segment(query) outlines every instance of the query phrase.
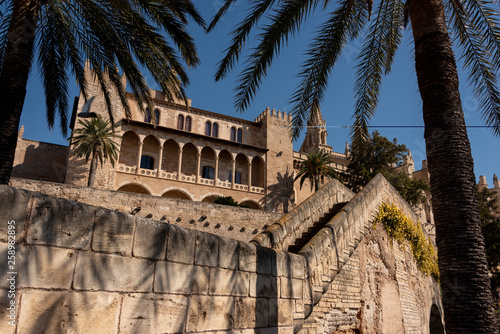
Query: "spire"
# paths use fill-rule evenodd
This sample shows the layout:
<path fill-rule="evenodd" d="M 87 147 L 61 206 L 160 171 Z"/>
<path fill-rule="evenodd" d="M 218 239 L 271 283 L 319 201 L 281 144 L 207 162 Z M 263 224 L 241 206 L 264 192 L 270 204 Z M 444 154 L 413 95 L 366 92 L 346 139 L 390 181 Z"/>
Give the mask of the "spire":
<path fill-rule="evenodd" d="M 350 155 L 350 148 L 348 142 L 346 141 L 345 149 L 344 153 L 346 156 L 347 157 L 351 156 Z"/>
<path fill-rule="evenodd" d="M 311 108 L 310 117 L 307 123 L 307 130 L 305 138 L 300 150 L 300 152 L 304 152 L 307 153 L 319 150 L 333 151 L 331 147 L 327 145 L 327 132 L 325 127 L 326 123 L 322 116 L 319 106 L 315 105 Z"/>

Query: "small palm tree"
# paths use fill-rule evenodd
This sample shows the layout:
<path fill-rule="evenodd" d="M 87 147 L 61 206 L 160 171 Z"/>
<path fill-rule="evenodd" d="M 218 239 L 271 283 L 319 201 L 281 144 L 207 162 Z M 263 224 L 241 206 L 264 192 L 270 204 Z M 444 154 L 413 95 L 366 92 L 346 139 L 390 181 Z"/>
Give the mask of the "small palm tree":
<path fill-rule="evenodd" d="M 120 137 L 115 134 L 109 120 L 104 120 L 100 115 L 98 117 L 90 120 L 79 120 L 79 123 L 82 127 L 75 130 L 74 135 L 70 138 L 74 147 L 74 152 L 76 157 L 85 157 L 85 162 L 88 163 L 90 157 L 92 157 L 87 187 L 93 187 L 94 183 L 98 159 L 102 167 L 104 161 L 109 159 L 109 160 L 113 166 L 117 158 L 118 144 L 112 139 Z"/>
<path fill-rule="evenodd" d="M 337 178 L 337 174 L 332 167 L 328 166 L 333 162 L 331 155 L 324 151 L 319 150 L 311 153 L 307 154 L 306 153 L 307 159 L 299 163 L 299 172 L 295 178 L 295 181 L 300 178 L 300 188 L 302 188 L 303 184 L 306 179 L 309 179 L 311 186 L 311 191 L 314 185 L 315 191 L 318 191 L 322 182 L 323 182 L 325 177 L 330 178 Z"/>

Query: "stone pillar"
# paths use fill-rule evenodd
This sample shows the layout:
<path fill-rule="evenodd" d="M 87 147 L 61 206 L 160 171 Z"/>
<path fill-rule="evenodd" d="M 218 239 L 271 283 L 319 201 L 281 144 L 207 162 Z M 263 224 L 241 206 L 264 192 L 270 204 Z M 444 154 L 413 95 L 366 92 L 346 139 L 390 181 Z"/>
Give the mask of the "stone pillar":
<path fill-rule="evenodd" d="M 232 186 L 233 190 L 235 187 L 235 177 L 236 169 L 235 171 L 236 164 L 236 160 L 234 156 L 233 155 L 232 166 L 232 179 L 231 177 Z"/>
<path fill-rule="evenodd" d="M 494 174 L 493 179 L 493 188 L 498 189 L 500 189 L 500 183 L 498 177 L 497 178 L 496 174 Z"/>
<path fill-rule="evenodd" d="M 201 153 L 198 153 L 197 166 L 196 183 L 198 183 L 201 177 L 200 175 L 201 163 Z"/>
<path fill-rule="evenodd" d="M 136 173 L 137 175 L 139 172 L 140 166 L 142 154 L 143 142 L 144 141 L 140 140 L 138 154 L 137 164 Z"/>
<path fill-rule="evenodd" d="M 161 172 L 161 168 L 163 155 L 163 147 L 164 149 L 163 143 L 161 146 L 160 144 L 159 155 L 157 173 L 156 177 L 160 177 Z"/>
<path fill-rule="evenodd" d="M 252 162 L 250 161 L 248 165 L 248 191 L 250 191 L 252 182 Z"/>
<path fill-rule="evenodd" d="M 177 180 L 180 180 L 181 172 L 183 149 L 182 147 L 179 148 L 178 159 L 178 163 L 177 176 Z"/>
<path fill-rule="evenodd" d="M 214 182 L 214 186 L 217 186 L 218 174 L 219 157 L 217 155 L 215 158 L 215 165 Z"/>
<path fill-rule="evenodd" d="M 487 188 L 488 187 L 486 179 L 487 178 L 483 175 L 482 174 L 479 178 L 479 185 L 483 190 L 483 188 Z"/>

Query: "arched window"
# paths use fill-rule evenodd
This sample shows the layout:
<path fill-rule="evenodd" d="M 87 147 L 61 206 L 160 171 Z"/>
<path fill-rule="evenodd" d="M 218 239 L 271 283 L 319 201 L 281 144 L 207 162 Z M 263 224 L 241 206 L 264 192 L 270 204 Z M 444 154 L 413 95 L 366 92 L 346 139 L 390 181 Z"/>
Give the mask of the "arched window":
<path fill-rule="evenodd" d="M 145 111 L 144 122 L 147 123 L 151 123 L 151 114 L 148 108 L 147 107 Z"/>
<path fill-rule="evenodd" d="M 160 120 L 160 111 L 157 109 L 154 110 L 155 120 L 155 124 L 158 125 Z"/>
<path fill-rule="evenodd" d="M 153 170 L 154 168 L 154 158 L 150 156 L 146 155 L 142 155 L 141 158 L 140 168 L 143 169 L 148 169 Z"/>
<path fill-rule="evenodd" d="M 179 115 L 178 117 L 177 128 L 179 130 L 183 130 L 184 128 L 184 117 L 183 115 Z"/>
<path fill-rule="evenodd" d="M 218 125 L 217 123 L 213 123 L 212 130 L 212 136 L 214 137 L 218 137 Z"/>
<path fill-rule="evenodd" d="M 211 136 L 211 123 L 208 121 L 207 120 L 205 127 L 205 135 L 207 136 Z"/>
<path fill-rule="evenodd" d="M 230 140 L 232 141 L 236 141 L 236 130 L 233 126 L 230 131 Z"/>
<path fill-rule="evenodd" d="M 185 125 L 185 129 L 183 130 L 190 132 L 191 132 L 191 118 L 192 117 L 188 116 L 187 115 Z"/>
<path fill-rule="evenodd" d="M 209 179 L 215 180 L 215 171 L 214 167 L 208 166 L 204 166 L 202 170 L 202 178 Z"/>
<path fill-rule="evenodd" d="M 241 144 L 242 140 L 242 131 L 243 130 L 239 129 L 237 131 L 237 142 L 240 142 Z"/>

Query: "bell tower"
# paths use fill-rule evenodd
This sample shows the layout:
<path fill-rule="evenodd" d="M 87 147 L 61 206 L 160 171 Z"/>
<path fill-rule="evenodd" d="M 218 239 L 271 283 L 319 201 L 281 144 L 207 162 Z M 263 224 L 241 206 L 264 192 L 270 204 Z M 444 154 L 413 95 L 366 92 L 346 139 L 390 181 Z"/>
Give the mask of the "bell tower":
<path fill-rule="evenodd" d="M 305 138 L 300 149 L 300 153 L 310 153 L 315 151 L 322 150 L 329 152 L 333 151 L 332 150 L 332 146 L 327 145 L 327 138 L 326 123 L 322 116 L 321 111 L 319 107 L 311 109 L 311 113 L 307 125 L 306 137 Z"/>

